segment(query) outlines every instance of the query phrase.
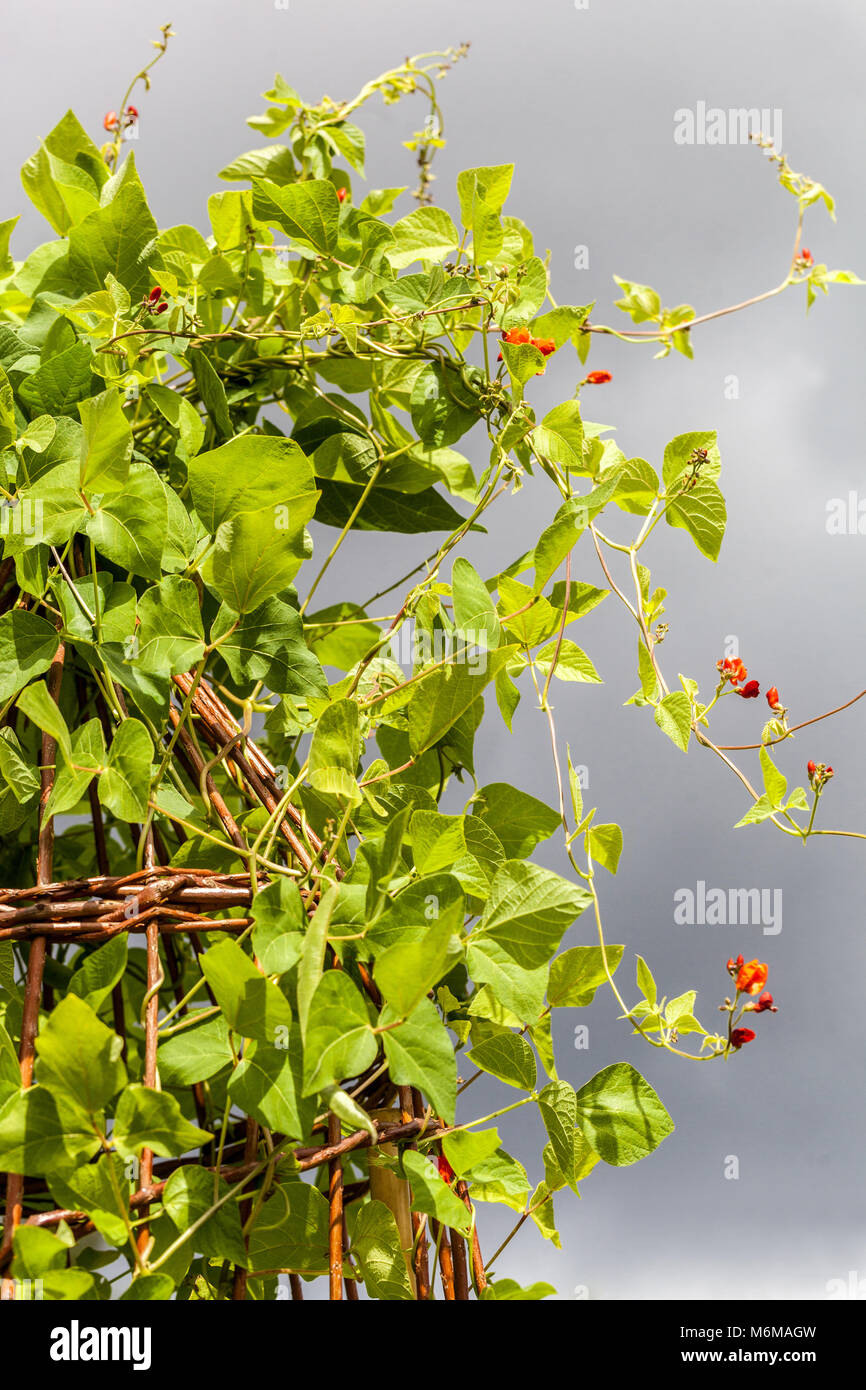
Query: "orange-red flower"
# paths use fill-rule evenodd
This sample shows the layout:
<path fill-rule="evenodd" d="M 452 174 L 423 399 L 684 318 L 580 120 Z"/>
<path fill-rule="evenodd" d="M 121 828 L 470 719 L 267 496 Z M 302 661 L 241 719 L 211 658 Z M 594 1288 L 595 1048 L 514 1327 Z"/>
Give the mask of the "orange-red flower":
<path fill-rule="evenodd" d="M 747 679 L 748 672 L 742 660 L 738 657 L 720 659 L 717 663 L 717 668 L 723 678 L 729 680 L 734 687 Z"/>
<path fill-rule="evenodd" d="M 811 251 L 807 248 L 802 248 L 797 259 L 805 266 L 811 267 L 814 263 L 814 260 Z"/>
<path fill-rule="evenodd" d="M 784 710 L 779 699 L 779 694 L 778 690 L 775 686 L 771 686 L 766 693 L 766 697 L 769 707 L 775 712 L 780 712 Z"/>
<path fill-rule="evenodd" d="M 106 131 L 113 131 L 117 129 L 118 123 L 118 117 L 116 111 L 109 111 L 104 117 L 103 126 Z"/>
<path fill-rule="evenodd" d="M 730 1044 L 733 1049 L 738 1050 L 745 1044 L 753 1040 L 756 1035 L 753 1030 L 746 1028 L 735 1028 L 730 1035 Z"/>
<path fill-rule="evenodd" d="M 612 379 L 612 372 L 605 370 L 594 370 L 589 373 L 585 379 L 586 384 L 608 384 Z"/>
<path fill-rule="evenodd" d="M 759 994 L 767 982 L 768 970 L 768 965 L 755 959 L 741 966 L 737 976 L 736 985 L 738 991 L 752 995 Z"/>
<path fill-rule="evenodd" d="M 503 342 L 513 345 L 529 344 L 534 347 L 546 357 L 558 350 L 556 343 L 553 339 L 539 339 L 532 336 L 526 327 L 517 327 L 506 331 L 503 335 Z M 498 361 L 503 360 L 501 351 L 498 356 Z M 536 375 L 544 374 L 543 367 Z"/>
<path fill-rule="evenodd" d="M 439 1175 L 446 1183 L 450 1184 L 453 1180 L 455 1176 L 454 1171 L 445 1155 L 440 1153 L 437 1159 L 437 1164 Z"/>
<path fill-rule="evenodd" d="M 760 692 L 759 682 L 753 679 L 749 681 L 741 688 L 735 692 L 744 698 L 756 698 Z"/>
<path fill-rule="evenodd" d="M 760 1013 L 766 1011 L 777 1012 L 778 1010 L 773 1001 L 773 995 L 769 991 L 765 991 L 761 994 L 757 1003 L 745 1005 L 745 1011 L 751 1011 L 756 1013 Z"/>
<path fill-rule="evenodd" d="M 336 189 L 336 194 L 339 201 L 341 203 L 345 200 L 348 195 L 348 191 L 346 187 L 342 186 Z"/>

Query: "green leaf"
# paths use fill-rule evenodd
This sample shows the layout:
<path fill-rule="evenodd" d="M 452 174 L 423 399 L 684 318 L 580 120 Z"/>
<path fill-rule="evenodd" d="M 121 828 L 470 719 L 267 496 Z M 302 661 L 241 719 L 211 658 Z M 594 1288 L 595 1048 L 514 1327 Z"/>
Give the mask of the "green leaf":
<path fill-rule="evenodd" d="M 69 1254 L 69 1242 L 47 1229 L 25 1225 L 18 1228 L 13 1235 L 14 1258 L 10 1273 L 15 1280 L 37 1278 L 49 1270 L 65 1268 Z"/>
<path fill-rule="evenodd" d="M 146 1086 L 135 1083 L 125 1088 L 118 1104 L 112 1138 L 116 1150 L 124 1158 L 136 1157 L 145 1146 L 162 1157 L 171 1157 L 213 1142 L 213 1135 L 191 1124 L 184 1118 L 177 1099 L 167 1092 L 158 1092 Z"/>
<path fill-rule="evenodd" d="M 430 924 L 424 936 L 419 941 L 396 943 L 376 955 L 375 980 L 388 1003 L 394 1010 L 397 1017 L 406 1018 L 445 973 L 455 927 L 459 932 L 460 922 L 454 921 L 450 913 L 444 913 Z"/>
<path fill-rule="evenodd" d="M 79 482 L 82 491 L 112 491 L 121 488 L 128 477 L 133 445 L 132 431 L 123 410 L 119 393 L 113 388 L 81 402 L 77 406 L 83 427 L 80 458 Z"/>
<path fill-rule="evenodd" d="M 548 1000 L 551 1007 L 583 1007 L 591 1002 L 599 986 L 607 981 L 602 950 L 597 946 L 578 946 L 565 951 L 552 962 L 548 990 Z M 614 974 L 622 958 L 624 945 L 606 945 L 605 953 L 610 974 Z"/>
<path fill-rule="evenodd" d="M 725 502 L 718 485 L 710 478 L 701 477 L 693 487 L 668 503 L 665 513 L 668 524 L 688 531 L 700 551 L 713 561 L 718 559 L 725 531 L 727 516 Z"/>
<path fill-rule="evenodd" d="M 171 675 L 189 670 L 199 661 L 204 653 L 204 640 L 197 588 L 192 581 L 170 574 L 145 591 L 138 603 L 139 626 L 137 663 L 143 670 L 160 675 Z"/>
<path fill-rule="evenodd" d="M 255 179 L 253 183 L 253 211 L 256 218 L 268 225 L 276 225 L 283 229 L 296 245 L 326 256 L 334 251 L 337 243 L 340 207 L 334 185 L 329 180 L 313 179 L 281 187 L 270 179 Z"/>
<path fill-rule="evenodd" d="M 200 958 L 201 968 L 232 1029 L 244 1037 L 253 1038 L 272 1045 L 287 1038 L 293 1021 L 291 1007 L 279 988 L 263 975 L 236 942 L 224 940 L 211 947 Z"/>
<path fill-rule="evenodd" d="M 228 1035 L 228 1027 L 224 1017 L 218 1016 L 186 1028 L 161 1042 L 158 1051 L 159 1072 L 162 1083 L 167 1086 L 178 1087 L 209 1079 L 233 1060 Z"/>
<path fill-rule="evenodd" d="M 402 1155 L 402 1166 L 412 1187 L 413 1209 L 434 1218 L 465 1236 L 471 1233 L 472 1219 L 469 1211 L 463 1202 L 443 1180 L 430 1160 L 417 1151 L 406 1149 Z"/>
<path fill-rule="evenodd" d="M 426 444 L 438 448 L 452 444 L 462 437 L 479 418 L 478 398 L 453 366 L 438 363 L 425 366 L 415 379 L 410 401 L 412 423 L 420 438 Z"/>
<path fill-rule="evenodd" d="M 410 748 L 416 756 L 434 746 L 474 703 L 487 685 L 505 666 L 515 652 L 515 646 L 506 646 L 488 654 L 481 670 L 473 670 L 474 663 L 462 662 L 441 666 L 433 670 L 417 683 L 408 707 Z"/>
<path fill-rule="evenodd" d="M 462 556 L 454 560 L 452 572 L 452 591 L 454 622 L 457 632 L 467 643 L 487 649 L 496 649 L 500 641 L 500 624 L 490 593 L 472 564 Z"/>
<path fill-rule="evenodd" d="M 768 796 L 764 793 L 754 803 L 743 817 L 736 824 L 734 828 L 739 828 L 746 825 L 761 823 L 774 815 L 774 808 Z"/>
<path fill-rule="evenodd" d="M 502 844 L 508 859 L 526 859 L 538 843 L 554 834 L 560 825 L 560 819 L 557 812 L 533 796 L 506 783 L 497 782 L 484 785 L 473 798 L 474 812 L 490 826 Z"/>
<path fill-rule="evenodd" d="M 484 1039 L 466 1053 L 467 1059 L 480 1069 L 496 1077 L 503 1082 L 528 1092 L 534 1091 L 537 1079 L 537 1064 L 531 1048 L 524 1038 L 513 1032 L 504 1032 Z"/>
<path fill-rule="evenodd" d="M 290 1181 L 281 1184 L 273 1195 L 263 1205 L 250 1230 L 248 1255 L 250 1270 L 286 1268 L 307 1273 L 325 1273 L 328 1269 L 328 1232 L 329 1212 L 327 1200 L 311 1184 L 299 1181 Z"/>
<path fill-rule="evenodd" d="M 559 651 L 554 670 L 554 676 L 565 681 L 585 683 L 602 683 L 602 679 L 599 675 L 591 660 L 581 648 L 567 638 L 559 644 Z M 557 643 L 553 641 L 541 650 L 535 658 L 537 667 L 545 674 L 551 670 L 556 653 Z"/>
<path fill-rule="evenodd" d="M 551 1296 L 555 1296 L 557 1291 L 552 1285 L 544 1282 L 537 1282 L 529 1286 L 521 1286 L 515 1281 L 511 1279 L 497 1279 L 490 1282 L 480 1296 L 482 1301 L 538 1301 Z"/>
<path fill-rule="evenodd" d="M 93 718 L 73 731 L 68 762 L 57 767 L 54 784 L 46 808 L 46 814 L 60 814 L 75 807 L 83 796 L 93 778 L 106 766 L 106 752 L 102 727 L 98 718 Z"/>
<path fill-rule="evenodd" d="M 232 1102 L 269 1129 L 299 1140 L 310 1131 L 316 1112 L 315 1098 L 302 1099 L 303 1051 L 299 1028 L 293 1024 L 284 1043 L 255 1041 L 249 1044 L 229 1083 L 228 1092 Z"/>
<path fill-rule="evenodd" d="M 405 1021 L 380 1035 L 391 1078 L 397 1085 L 415 1085 L 426 1095 L 447 1124 L 454 1122 L 456 1103 L 456 1067 L 454 1051 L 449 1035 L 433 1003 L 424 998 Z M 397 1021 L 397 1014 L 387 1005 L 380 1015 L 379 1026 L 384 1027 Z"/>
<path fill-rule="evenodd" d="M 492 938 L 526 968 L 534 969 L 548 962 L 558 946 L 564 932 L 592 901 L 592 895 L 583 888 L 540 866 L 517 860 L 509 860 L 501 867 L 495 876 L 480 924 L 470 939 L 475 946 L 483 939 Z"/>
<path fill-rule="evenodd" d="M 393 228 L 394 244 L 386 253 L 393 270 L 401 270 L 416 261 L 431 261 L 440 262 L 459 245 L 460 236 L 450 216 L 443 209 L 426 205 L 417 209 L 398 221 Z"/>
<path fill-rule="evenodd" d="M 41 1028 L 36 1040 L 38 1060 L 37 1079 L 55 1091 L 59 1090 L 92 1115 L 104 1107 L 126 1082 L 127 1072 L 121 1057 L 122 1039 L 98 1019 L 92 1006 L 71 993 L 60 1001 Z"/>
<path fill-rule="evenodd" d="M 616 874 L 623 845 L 623 834 L 618 824 L 593 824 L 588 831 L 590 850 L 593 859 L 612 874 Z"/>
<path fill-rule="evenodd" d="M 629 1063 L 618 1063 L 604 1068 L 577 1092 L 577 1123 L 592 1148 L 606 1163 L 616 1166 L 630 1165 L 651 1153 L 674 1129 L 673 1121 L 655 1091 Z"/>
<path fill-rule="evenodd" d="M 306 1030 L 304 1048 L 304 1095 L 313 1094 L 327 1086 L 339 1082 L 345 1077 L 358 1075 L 375 1060 L 377 1046 L 364 1000 L 350 978 L 342 970 L 330 970 L 323 975 L 312 998 Z"/>
<path fill-rule="evenodd" d="M 5 701 L 16 694 L 35 676 L 49 669 L 59 646 L 59 635 L 51 623 L 27 610 L 16 608 L 0 616 L 0 701 Z"/>
<path fill-rule="evenodd" d="M 153 1274 L 138 1275 L 119 1297 L 118 1301 L 167 1301 L 171 1299 L 176 1287 L 175 1282 L 169 1274 L 158 1272 Z"/>
<path fill-rule="evenodd" d="M 94 514 L 86 514 L 82 528 L 100 553 L 124 569 L 147 578 L 159 579 L 162 573 L 161 562 L 167 529 L 168 507 L 165 488 L 158 474 L 150 465 L 133 459 L 126 483 L 121 491 L 108 493 L 100 498 L 95 495 L 89 499 Z"/>
<path fill-rule="evenodd" d="M 52 698 L 44 681 L 38 681 L 26 688 L 19 697 L 17 704 L 25 715 L 44 732 L 53 738 L 66 758 L 70 759 L 72 750 L 71 737 L 66 722 L 56 703 Z"/>
<path fill-rule="evenodd" d="M 181 443 L 190 458 L 196 455 L 202 444 L 205 432 L 205 424 L 198 412 L 188 400 L 178 392 L 168 387 L 150 381 L 147 388 L 148 394 L 164 418 L 178 431 Z"/>
<path fill-rule="evenodd" d="M 680 750 L 687 753 L 691 732 L 691 703 L 687 693 L 680 691 L 669 693 L 661 700 L 655 711 L 655 722 Z"/>
<path fill-rule="evenodd" d="M 222 524 L 244 513 L 273 510 L 281 506 L 289 508 L 316 492 L 312 466 L 299 446 L 293 441 L 280 436 L 244 435 L 189 460 L 189 487 L 195 509 L 208 533 L 215 534 Z"/>
<path fill-rule="evenodd" d="M 213 551 L 203 567 L 204 579 L 233 611 L 239 614 L 252 612 L 289 585 L 299 570 L 307 553 L 304 526 L 314 512 L 316 493 L 309 493 L 303 502 L 284 509 L 279 508 L 243 513 L 220 526 Z"/>
<path fill-rule="evenodd" d="M 252 936 L 253 950 L 265 974 L 283 974 L 292 968 L 300 957 L 308 920 L 297 885 L 292 880 L 280 875 L 276 880 L 257 892 L 252 907 L 255 924 Z"/>
<path fill-rule="evenodd" d="M 233 1059 L 228 1037 L 228 1029 L 225 1019 L 220 1016 L 190 1026 L 160 1043 L 157 1056 L 160 1078 L 164 1085 L 171 1087 L 189 1085 L 211 1078 Z"/>
<path fill-rule="evenodd" d="M 98 791 L 100 802 L 120 819 L 127 822 L 142 821 L 145 817 L 148 809 L 153 747 L 150 736 L 142 723 L 134 719 L 125 719 L 115 733 L 108 754 L 108 766 L 99 778 Z"/>
<path fill-rule="evenodd" d="M 498 1150 L 501 1142 L 496 1128 L 488 1130 L 458 1130 L 443 1137 L 442 1146 L 444 1153 L 455 1173 L 459 1176 L 467 1176 L 474 1168 L 481 1164 Z"/>
<path fill-rule="evenodd" d="M 219 642 L 219 650 L 235 683 L 252 685 L 261 680 L 274 694 L 327 698 L 328 686 L 319 660 L 308 647 L 304 637 L 304 627 L 297 610 L 277 597 L 272 597 L 253 611 L 239 617 L 224 605 L 218 613 L 211 630 L 211 642 Z"/>
<path fill-rule="evenodd" d="M 472 219 L 476 204 L 476 199 L 480 198 L 495 214 L 500 212 L 509 194 L 514 170 L 514 164 L 501 164 L 494 166 L 480 166 L 461 171 L 457 177 L 457 188 L 463 225 L 471 229 L 473 224 Z"/>
<path fill-rule="evenodd" d="M 574 1147 L 573 1136 L 577 1114 L 577 1104 L 574 1089 L 569 1083 L 561 1080 L 549 1082 L 537 1097 L 542 1120 L 548 1135 L 559 1170 L 570 1184 L 574 1179 Z"/>
<path fill-rule="evenodd" d="M 3 1171 L 38 1177 L 71 1171 L 93 1156 L 101 1146 L 86 1110 L 62 1095 L 56 1096 L 44 1086 L 36 1086 L 13 1094 L 0 1109 L 0 1167 Z"/>
<path fill-rule="evenodd" d="M 787 792 L 787 780 L 775 765 L 766 749 L 761 747 L 759 756 L 762 770 L 764 786 L 771 805 L 775 808 L 782 806 Z"/>
<path fill-rule="evenodd" d="M 162 1196 L 163 1209 L 180 1231 L 185 1231 L 207 1213 L 219 1198 L 224 1197 L 229 1190 L 229 1183 L 220 1181 L 215 1192 L 214 1175 L 200 1166 L 185 1164 L 173 1171 L 169 1177 Z M 236 1203 L 227 1201 L 195 1230 L 195 1249 L 205 1256 L 217 1260 L 227 1260 L 242 1267 L 246 1266 L 247 1256 L 242 1233 L 240 1212 Z"/>
<path fill-rule="evenodd" d="M 153 254 L 158 229 L 150 210 L 135 167 L 134 155 L 130 153 L 118 172 L 109 179 L 102 191 L 100 207 L 83 218 L 69 231 L 69 271 L 71 279 L 83 290 L 102 290 L 109 274 L 128 290 L 133 300 L 145 294 L 150 286 L 149 259 Z"/>
<path fill-rule="evenodd" d="M 374 1299 L 392 1301 L 412 1301 L 413 1295 L 396 1221 L 390 1209 L 383 1203 L 374 1199 L 364 1204 L 359 1210 L 354 1229 L 351 1247 L 359 1265 L 369 1296 Z"/>
<path fill-rule="evenodd" d="M 225 388 L 219 374 L 208 356 L 202 349 L 190 348 L 187 354 L 195 383 L 197 389 L 208 416 L 219 436 L 228 436 L 234 432 Z"/>
<path fill-rule="evenodd" d="M 657 986 L 651 971 L 645 960 L 639 954 L 636 959 L 636 979 L 637 985 L 649 1005 L 650 1009 L 654 1009 L 657 997 Z"/>
<path fill-rule="evenodd" d="M 94 951 L 87 953 L 76 965 L 75 972 L 70 978 L 68 988 L 69 994 L 79 997 L 94 1011 L 98 1011 L 122 976 L 127 965 L 127 936 L 119 934 Z"/>
<path fill-rule="evenodd" d="M 345 698 L 329 704 L 322 713 L 314 733 L 309 754 L 309 782 L 315 789 L 325 794 L 341 796 L 356 804 L 362 799 L 355 776 L 360 750 L 360 721 L 359 706 L 355 700 Z"/>

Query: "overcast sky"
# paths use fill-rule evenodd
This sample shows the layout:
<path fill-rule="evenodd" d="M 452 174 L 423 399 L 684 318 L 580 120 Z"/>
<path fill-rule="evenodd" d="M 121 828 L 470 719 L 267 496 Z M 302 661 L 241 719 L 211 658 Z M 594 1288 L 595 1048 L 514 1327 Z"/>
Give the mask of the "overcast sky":
<path fill-rule="evenodd" d="M 677 144 L 677 111 L 764 107 L 778 126 L 793 166 L 824 182 L 837 197 L 838 225 L 819 208 L 809 214 L 804 241 L 817 260 L 866 273 L 863 71 L 866 13 L 858 0 L 595 0 L 387 2 L 376 0 L 208 0 L 41 3 L 6 7 L 6 62 L 0 97 L 5 154 L 0 220 L 26 208 L 16 170 L 69 105 L 96 138 L 164 19 L 178 31 L 142 110 L 136 156 L 158 222 L 206 224 L 205 202 L 220 167 L 262 139 L 243 125 L 278 68 L 307 98 L 344 97 L 407 54 L 471 39 L 472 51 L 441 87 L 449 146 L 436 161 L 436 198 L 453 209 L 456 171 L 475 164 L 515 161 L 511 210 L 532 224 L 538 249 L 552 249 L 553 293 L 560 303 L 599 301 L 595 321 L 617 323 L 615 275 L 655 284 L 667 304 L 692 303 L 701 314 L 770 288 L 786 273 L 796 208 L 759 152 L 745 144 Z M 601 885 L 609 939 L 628 943 L 620 978 L 633 998 L 633 952 L 647 957 L 665 994 L 698 987 L 698 1014 L 712 1028 L 728 982 L 723 962 L 737 951 L 766 960 L 780 1013 L 758 1019 L 759 1039 L 729 1065 L 691 1066 L 633 1040 L 606 993 L 587 1011 L 557 1017 L 561 1074 L 577 1086 L 610 1061 L 631 1060 L 659 1091 L 678 1126 L 653 1157 L 629 1169 L 596 1168 L 577 1199 L 558 1198 L 561 1254 L 525 1228 L 498 1267 L 502 1276 L 549 1279 L 566 1299 L 583 1286 L 592 1298 L 825 1297 L 828 1280 L 865 1275 L 863 1153 L 863 841 L 822 838 L 802 847 L 766 827 L 731 830 L 747 806 L 737 782 L 709 752 L 679 753 L 653 725 L 651 713 L 621 706 L 635 688 L 636 639 L 627 613 L 611 599 L 573 631 L 605 677 L 604 687 L 560 686 L 556 718 L 577 762 L 586 764 L 600 819 L 623 824 L 626 845 L 619 876 Z M 865 685 L 864 536 L 827 534 L 827 504 L 866 489 L 863 465 L 863 290 L 836 288 L 806 318 L 802 291 L 709 324 L 695 334 L 695 360 L 654 361 L 651 350 L 596 339 L 589 366 L 613 371 L 613 384 L 584 395 L 584 416 L 617 425 L 622 449 L 658 464 L 666 440 L 691 428 L 719 428 L 729 523 L 720 563 L 704 560 L 683 531 L 656 530 L 646 559 L 669 594 L 664 665 L 711 686 L 728 635 L 764 689 L 775 682 L 797 723 L 847 700 Z M 799 736 L 780 761 L 795 786 L 809 757 L 832 763 L 838 773 L 821 806 L 825 825 L 866 830 L 864 705 Z M 550 801 L 554 796 L 546 729 L 527 695 L 509 741 L 492 703 L 477 746 L 479 782 L 506 779 Z M 712 887 L 781 889 L 783 930 L 676 925 L 673 894 L 700 881 Z M 474 538 L 470 556 L 486 577 L 534 543 L 557 503 L 542 477 L 498 505 L 487 536 Z M 400 145 L 424 118 L 420 106 L 365 108 L 372 186 L 412 183 L 412 157 Z M 404 572 L 415 541 L 355 538 L 351 591 L 357 596 Z M 767 709 L 761 702 L 728 701 L 716 726 L 724 743 L 754 742 Z M 520 1113 L 500 1131 L 537 1181 L 540 1139 Z M 531 389 L 540 409 L 573 394 L 574 371 L 558 362 Z M 12 242 L 18 257 L 50 234 L 30 208 Z M 587 541 L 575 551 L 575 578 L 602 583 Z M 347 594 L 345 567 L 322 592 L 322 602 Z M 573 1049 L 575 1022 L 589 1021 L 590 1051 Z M 548 843 L 542 862 L 564 871 L 564 855 Z M 591 940 L 589 923 L 578 923 L 565 944 Z M 632 519 L 617 515 L 609 530 L 627 539 Z M 724 1179 L 727 1156 L 739 1158 L 739 1180 Z M 575 246 L 588 247 L 589 268 L 575 270 Z M 512 1214 L 497 1208 L 494 1218 L 506 1232 Z"/>

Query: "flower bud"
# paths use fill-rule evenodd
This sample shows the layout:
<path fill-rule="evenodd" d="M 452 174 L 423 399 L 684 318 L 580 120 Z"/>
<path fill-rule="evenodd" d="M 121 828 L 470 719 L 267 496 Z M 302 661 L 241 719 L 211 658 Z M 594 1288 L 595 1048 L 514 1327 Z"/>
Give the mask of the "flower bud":
<path fill-rule="evenodd" d="M 760 692 L 759 682 L 753 679 L 747 682 L 742 688 L 737 690 L 737 693 L 744 698 L 756 698 Z"/>
<path fill-rule="evenodd" d="M 585 383 L 595 385 L 609 383 L 612 379 L 612 372 L 605 370 L 594 370 L 589 373 L 585 379 Z"/>
<path fill-rule="evenodd" d="M 745 1044 L 753 1040 L 756 1035 L 753 1030 L 746 1028 L 735 1028 L 730 1035 L 730 1044 L 733 1049 L 738 1050 Z"/>

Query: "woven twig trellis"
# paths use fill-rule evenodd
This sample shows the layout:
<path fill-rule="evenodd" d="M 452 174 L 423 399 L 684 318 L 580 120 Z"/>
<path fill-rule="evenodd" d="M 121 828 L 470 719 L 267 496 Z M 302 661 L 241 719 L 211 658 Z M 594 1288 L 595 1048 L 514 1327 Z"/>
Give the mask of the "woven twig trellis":
<path fill-rule="evenodd" d="M 161 987 L 171 987 L 179 1005 L 182 999 L 175 938 L 185 935 L 199 954 L 199 932 L 242 933 L 253 920 L 246 915 L 226 916 L 228 910 L 250 908 L 253 897 L 250 876 L 159 862 L 168 855 L 157 831 L 147 830 L 143 870 L 122 876 L 111 875 L 96 785 L 91 783 L 90 798 L 98 876 L 57 882 L 53 880 L 54 819 L 44 813 L 54 783 L 55 741 L 47 732 L 42 736 L 40 808 L 36 884 L 0 890 L 0 940 L 29 943 L 19 1056 L 22 1086 L 32 1085 L 40 1009 L 52 1001 L 44 969 L 54 943 L 102 944 L 120 933 L 145 933 L 146 975 L 142 1080 L 148 1086 L 158 1086 L 157 1047 Z M 328 862 L 325 847 L 297 807 L 284 801 L 274 768 L 206 681 L 183 673 L 174 677 L 176 703 L 187 705 L 195 737 L 185 726 L 180 707 L 171 706 L 165 736 L 179 766 L 208 799 L 230 840 L 243 852 L 247 844 L 211 774 L 219 763 L 249 802 L 279 815 L 278 831 L 285 841 L 289 860 L 305 875 Z M 285 1147 L 303 1172 L 328 1167 L 330 1298 L 359 1298 L 356 1281 L 343 1278 L 347 1247 L 344 1206 L 369 1191 L 369 1183 L 343 1184 L 343 1157 L 374 1142 L 366 1129 L 343 1136 L 339 1120 L 333 1114 L 316 1127 L 325 1132 L 319 1147 Z M 65 1221 L 79 1238 L 95 1229 L 85 1211 L 46 1208 L 49 1195 L 43 1181 L 8 1173 L 0 1263 L 2 1300 L 15 1299 L 15 1281 L 8 1276 L 14 1234 L 20 1223 L 49 1229 Z M 400 1117 L 374 1119 L 379 1146 L 433 1136 L 444 1128 L 412 1087 L 394 1085 L 378 1066 L 354 1083 L 366 1109 L 379 1112 L 396 1101 Z M 438 1250 L 439 1277 L 446 1300 L 469 1300 L 470 1268 L 477 1291 L 487 1284 L 475 1227 L 470 1241 L 430 1220 L 430 1233 Z M 258 1124 L 249 1117 L 229 1125 L 219 1176 L 235 1184 L 260 1173 Z M 130 1210 L 137 1220 L 139 1249 L 145 1249 L 150 1235 L 146 1217 L 182 1159 L 156 1161 L 147 1148 L 142 1153 L 138 1189 L 130 1195 Z M 414 1241 L 413 1286 L 419 1300 L 430 1293 L 429 1246 L 416 1212 L 411 1214 L 409 1232 Z M 57 702 L 63 675 L 65 650 L 61 647 L 48 674 L 48 690 Z M 115 1030 L 127 1046 L 122 994 L 118 985 L 113 992 Z M 245 1298 L 246 1270 L 235 1268 L 231 1297 Z M 363 965 L 358 967 L 362 983 L 377 1007 L 382 999 Z M 303 1298 L 301 1278 L 294 1271 L 288 1271 L 293 1300 Z M 316 907 L 317 886 L 301 891 L 309 913 Z M 203 1116 L 199 1085 L 191 1087 L 198 1116 Z M 457 1182 L 456 1190 L 471 1210 L 466 1182 Z M 202 758 L 202 740 L 215 755 L 208 762 Z M 259 888 L 269 882 L 267 872 L 256 871 Z M 342 876 L 338 864 L 330 864 L 331 873 Z M 141 827 L 132 827 L 134 840 L 140 837 Z"/>

